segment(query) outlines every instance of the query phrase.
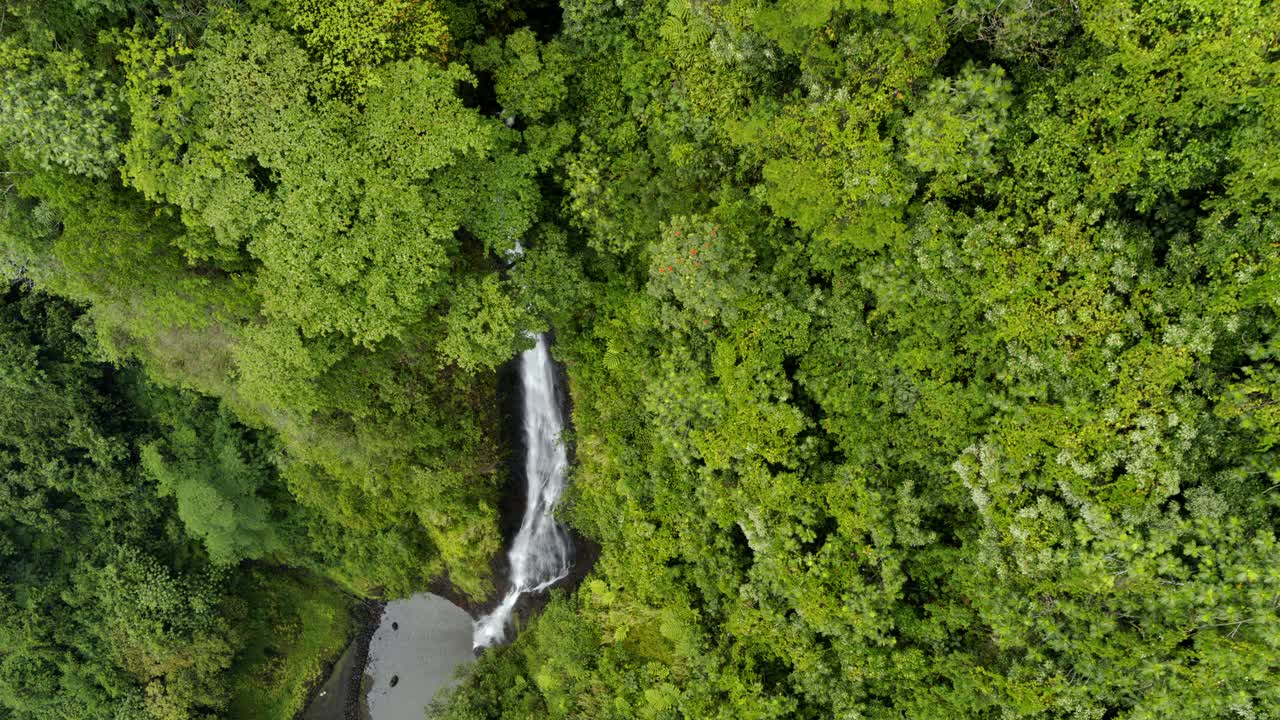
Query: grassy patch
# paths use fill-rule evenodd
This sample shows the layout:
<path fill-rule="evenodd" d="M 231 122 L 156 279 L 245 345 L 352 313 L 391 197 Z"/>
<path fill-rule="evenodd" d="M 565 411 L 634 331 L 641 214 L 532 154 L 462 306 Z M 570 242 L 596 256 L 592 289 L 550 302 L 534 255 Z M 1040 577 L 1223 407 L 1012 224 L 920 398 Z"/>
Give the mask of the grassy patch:
<path fill-rule="evenodd" d="M 340 653 L 349 636 L 351 598 L 331 583 L 315 576 L 269 568 L 256 568 L 247 575 L 245 591 L 241 595 L 246 601 L 246 644 L 232 668 L 232 686 L 231 717 L 241 720 L 289 720 L 302 708 L 308 689 L 317 679 L 327 663 Z"/>

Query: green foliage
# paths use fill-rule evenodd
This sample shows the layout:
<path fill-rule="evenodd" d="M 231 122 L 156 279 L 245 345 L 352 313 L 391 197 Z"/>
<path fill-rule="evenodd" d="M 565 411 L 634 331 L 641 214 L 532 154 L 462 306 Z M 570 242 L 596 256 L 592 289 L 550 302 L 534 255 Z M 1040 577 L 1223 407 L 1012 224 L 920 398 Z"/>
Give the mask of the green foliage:
<path fill-rule="evenodd" d="M 229 667 L 237 639 L 215 608 L 222 591 L 217 574 L 178 576 L 155 559 L 125 546 L 111 563 L 105 566 L 96 581 L 104 599 L 101 632 L 114 639 L 118 663 L 142 684 L 146 713 L 159 720 L 179 720 L 203 717 L 226 706 L 227 694 L 224 671 Z"/>
<path fill-rule="evenodd" d="M 74 306 L 13 285 L 0 301 L 0 382 L 9 399 L 0 409 L 0 538 L 0 608 L 6 620 L 0 628 L 0 713 L 12 718 L 197 718 L 239 716 L 245 695 L 266 707 L 296 709 L 326 658 L 345 642 L 347 597 L 327 582 L 297 570 L 263 587 L 272 571 L 238 565 L 239 557 L 267 554 L 302 566 L 316 551 L 298 537 L 299 513 L 267 462 L 276 447 L 269 436 L 247 431 L 205 398 L 149 384 L 135 368 L 116 368 L 95 362 L 85 339 L 87 318 Z M 288 655 L 273 665 L 266 657 L 268 647 Z"/>
<path fill-rule="evenodd" d="M 119 131 L 117 125 L 118 103 L 104 71 L 92 68 L 79 50 L 51 51 L 38 54 L 19 44 L 12 35 L 0 41 L 0 142 L 11 147 L 28 162 L 47 170 L 57 165 L 75 173 L 104 177 L 114 169 L 118 157 Z"/>
<path fill-rule="evenodd" d="M 369 76 L 370 69 L 388 60 L 433 55 L 443 55 L 449 47 L 449 30 L 441 10 L 431 0 L 395 0 L 372 3 L 355 0 L 288 0 L 287 5 L 294 29 L 300 31 L 308 48 L 319 57 L 325 85 L 330 92 L 358 94 L 381 83 Z"/>
<path fill-rule="evenodd" d="M 494 91 L 506 114 L 535 122 L 541 121 L 559 108 L 567 99 L 568 93 L 565 78 L 572 73 L 571 56 L 562 45 L 553 42 L 545 45 L 539 43 L 531 30 L 523 28 L 512 33 L 500 42 L 496 37 L 475 51 L 474 56 L 477 68 L 494 72 Z"/>
<path fill-rule="evenodd" d="M 950 12 L 957 27 L 963 34 L 989 44 L 994 52 L 1003 58 L 1035 61 L 1054 58 L 1060 46 L 1079 25 L 1081 12 L 1078 5 L 1067 0 L 1038 0 L 1011 4 L 988 0 L 967 0 L 951 5 Z"/>
<path fill-rule="evenodd" d="M 585 308 L 589 290 L 589 284 L 580 255 L 571 248 L 564 232 L 552 226 L 540 226 L 536 231 L 534 244 L 524 248 L 524 253 L 511 269 L 511 283 L 519 289 L 518 299 L 526 305 L 535 317 L 550 323 L 554 327 L 567 329 L 574 326 L 576 319 Z"/>
<path fill-rule="evenodd" d="M 159 379 L 220 396 L 242 420 L 280 432 L 288 484 L 304 505 L 292 529 L 319 543 L 305 561 L 360 591 L 406 592 L 445 568 L 473 593 L 484 592 L 497 525 L 487 499 L 497 476 L 491 371 L 455 378 L 455 360 L 470 370 L 493 368 L 519 351 L 530 319 L 506 284 L 498 284 L 483 253 L 508 251 L 531 226 L 540 206 L 534 161 L 523 156 L 516 133 L 464 106 L 456 91 L 475 80 L 466 68 L 417 57 L 405 46 L 359 60 L 360 96 L 330 91 L 333 76 L 287 33 L 254 16 L 220 10 L 192 38 L 164 25 L 135 27 L 112 36 L 123 69 L 132 131 L 124 150 L 122 176 L 159 208 L 143 223 L 140 198 L 114 189 L 87 202 L 87 192 L 59 177 L 21 182 L 31 204 L 11 206 L 15 237 L 23 240 L 40 208 L 53 206 L 64 212 L 63 226 L 19 258 L 37 279 L 92 304 L 101 348 L 114 358 L 140 357 Z M 254 489 L 239 475 L 233 455 L 187 458 L 173 448 L 151 452 L 149 463 L 190 514 L 221 560 L 272 555 L 281 541 Z M 119 244 L 63 245 L 74 216 Z M 430 519 L 413 497 L 458 505 L 441 509 L 457 526 Z M 111 256 L 91 267 L 76 256 L 110 246 Z M 201 462 L 204 475 L 181 469 L 186 462 Z M 357 542 L 378 543 L 356 552 L 341 549 Z M 139 253 L 157 257 L 157 264 L 135 259 Z M 476 288 L 453 297 L 452 287 Z M 157 452 L 171 468 L 161 473 Z M 133 285 L 133 298 L 116 290 Z"/>
<path fill-rule="evenodd" d="M 243 720 L 270 720 L 295 716 L 302 708 L 312 685 L 326 668 L 326 663 L 340 654 L 348 639 L 350 598 L 328 583 L 292 573 L 258 569 L 243 575 L 237 596 L 245 605 L 245 644 L 235 658 L 229 683 L 231 691 L 228 716 Z"/>
<path fill-rule="evenodd" d="M 214 607 L 220 600 L 220 582 L 191 551 L 172 514 L 132 460 L 139 440 L 145 438 L 146 416 L 130 401 L 123 377 L 92 362 L 77 329 L 76 309 L 13 286 L 0 303 L 0 372 L 9 398 L 0 414 L 0 469 L 3 473 L 0 537 L 4 537 L 4 569 L 0 577 L 0 601 L 4 608 L 1 708 L 15 718 L 137 716 L 145 709 L 154 717 L 195 717 L 222 708 L 226 688 L 220 674 L 239 640 Z"/>
<path fill-rule="evenodd" d="M 443 576 L 476 599 L 490 592 L 503 461 L 495 370 L 550 324 L 571 385 L 575 465 L 562 516 L 602 548 L 592 575 L 571 595 L 557 595 L 512 645 L 489 652 L 433 713 L 446 718 L 1195 718 L 1276 718 L 1280 410 L 1278 173 L 1280 13 L 1254 0 L 701 1 L 540 3 L 287 2 L 216 8 L 79 1 L 7 6 L 3 54 L 3 259 L 12 274 L 88 306 L 85 311 L 14 288 L 0 311 L 0 457 L 0 708 L 4 718 L 292 714 L 315 659 L 339 645 L 336 590 L 306 603 L 307 582 L 246 570 L 246 558 L 315 570 L 358 594 L 406 595 Z M 218 400 L 151 387 L 132 360 L 153 378 Z"/>
<path fill-rule="evenodd" d="M 664 229 L 660 240 L 652 248 L 647 289 L 656 299 L 669 301 L 662 306 L 662 320 L 667 326 L 684 331 L 707 331 L 711 325 L 731 324 L 737 317 L 738 301 L 751 290 L 754 283 L 749 271 L 751 260 L 747 244 L 719 235 L 719 225 L 705 219 L 677 217 Z"/>
<path fill-rule="evenodd" d="M 455 64 L 440 68 L 419 60 L 390 65 L 379 78 L 379 85 L 368 98 L 367 129 L 370 148 L 379 159 L 391 163 L 397 173 L 415 179 L 426 179 L 433 172 L 452 164 L 457 156 L 472 152 L 483 152 L 490 147 L 489 125 L 476 114 L 466 110 L 454 91 L 460 83 L 475 84 L 475 79 L 465 66 Z"/>
<path fill-rule="evenodd" d="M 268 501 L 259 495 L 263 479 L 270 476 L 268 460 L 260 448 L 252 447 L 226 414 L 196 407 L 180 407 L 170 411 L 172 429 L 165 440 L 150 443 L 142 447 L 141 465 L 156 482 L 159 495 L 175 497 L 178 513 L 190 535 L 202 539 L 212 561 L 221 564 L 235 564 L 244 559 L 258 559 L 278 549 Z"/>
<path fill-rule="evenodd" d="M 962 185 L 968 180 L 988 177 L 998 169 L 993 157 L 993 146 L 1000 140 L 1012 97 L 1004 72 L 999 66 L 981 70 L 967 65 L 955 80 L 939 80 L 932 83 L 918 107 L 904 123 L 903 138 L 907 163 L 923 171 L 936 174 L 939 179 L 934 186 L 935 191 L 949 186 Z"/>
<path fill-rule="evenodd" d="M 489 655 L 436 716 L 639 718 L 1272 717 L 1280 701 L 1267 677 L 1280 667 L 1273 607 L 1277 593 L 1274 348 L 1276 246 L 1265 115 L 1275 100 L 1275 50 L 1246 28 L 1275 28 L 1275 16 L 1255 4 L 1113 3 L 1090 9 L 1067 3 L 672 3 L 638 7 L 566 2 L 563 44 L 578 54 L 568 93 L 580 141 L 563 157 L 564 223 L 586 235 L 572 244 L 586 277 L 575 316 L 556 325 L 572 388 L 577 462 L 566 516 L 604 548 L 593 574 L 569 602 L 554 603 L 512 646 Z"/>
<path fill-rule="evenodd" d="M 487 148 L 485 127 L 452 96 L 453 84 L 468 77 L 460 67 L 442 68 L 416 60 L 379 70 L 380 89 L 369 96 L 368 122 L 351 123 L 355 109 L 340 102 L 312 103 L 307 95 L 320 78 L 288 35 L 265 26 L 230 18 L 210 28 L 195 56 L 194 70 L 176 70 L 186 87 L 166 94 L 160 115 L 195 115 L 196 123 L 184 122 L 181 157 L 163 150 L 176 142 L 167 139 L 158 151 L 153 142 L 126 153 L 126 175 L 182 208 L 191 231 L 184 240 L 216 241 L 215 247 L 188 247 L 189 254 L 218 259 L 229 252 L 239 265 L 250 258 L 261 264 L 254 276 L 265 313 L 292 323 L 309 335 L 343 333 L 366 345 L 396 334 L 437 301 L 446 258 L 462 218 L 456 202 L 436 206 L 433 218 L 415 182 L 458 160 L 460 155 Z M 141 99 L 132 109 L 149 123 L 155 91 L 142 84 L 133 96 Z M 129 56 L 151 57 L 146 38 L 134 38 Z M 255 101 L 261 91 L 277 97 L 280 103 L 265 107 Z M 183 56 L 180 49 L 164 55 L 170 65 Z M 421 125 L 423 117 L 440 117 L 440 125 Z M 183 106 L 185 96 L 195 98 L 188 112 Z"/>
<path fill-rule="evenodd" d="M 505 292 L 494 275 L 485 275 L 477 281 L 467 282 L 455 291 L 446 318 L 447 334 L 439 349 L 451 362 L 468 371 L 481 367 L 492 369 L 496 360 L 511 357 L 533 345 L 525 338 L 519 338 L 518 331 L 531 323 L 523 310 L 513 302 L 510 292 Z"/>

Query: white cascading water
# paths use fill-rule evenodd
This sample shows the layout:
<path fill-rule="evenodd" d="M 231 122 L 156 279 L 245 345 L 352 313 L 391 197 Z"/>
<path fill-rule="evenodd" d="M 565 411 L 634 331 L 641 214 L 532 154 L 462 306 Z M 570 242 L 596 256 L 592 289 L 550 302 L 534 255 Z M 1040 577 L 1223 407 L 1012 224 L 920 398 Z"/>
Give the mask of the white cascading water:
<path fill-rule="evenodd" d="M 545 334 L 536 334 L 534 347 L 521 354 L 519 361 L 524 410 L 523 419 L 526 446 L 525 467 L 526 503 L 521 525 L 509 551 L 509 590 L 503 600 L 492 612 L 476 621 L 473 636 L 473 648 L 480 649 L 504 640 L 517 602 L 524 593 L 542 591 L 567 575 L 570 569 L 572 546 L 566 531 L 555 520 L 553 512 L 563 490 L 568 462 L 565 447 L 560 438 L 564 423 L 557 398 L 554 368 Z"/>

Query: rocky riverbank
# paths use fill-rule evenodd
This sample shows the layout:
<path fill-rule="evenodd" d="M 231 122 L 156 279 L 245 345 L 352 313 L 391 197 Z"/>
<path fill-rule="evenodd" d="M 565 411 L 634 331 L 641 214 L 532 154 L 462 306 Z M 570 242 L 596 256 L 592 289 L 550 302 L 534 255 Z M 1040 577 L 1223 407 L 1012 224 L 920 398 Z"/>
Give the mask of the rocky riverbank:
<path fill-rule="evenodd" d="M 367 600 L 358 604 L 353 611 L 353 629 L 350 639 L 341 655 L 327 666 L 322 678 L 312 690 L 303 709 L 295 716 L 295 720 L 357 720 L 361 699 L 361 683 L 367 662 L 369 645 L 380 623 L 386 603 L 382 601 Z"/>

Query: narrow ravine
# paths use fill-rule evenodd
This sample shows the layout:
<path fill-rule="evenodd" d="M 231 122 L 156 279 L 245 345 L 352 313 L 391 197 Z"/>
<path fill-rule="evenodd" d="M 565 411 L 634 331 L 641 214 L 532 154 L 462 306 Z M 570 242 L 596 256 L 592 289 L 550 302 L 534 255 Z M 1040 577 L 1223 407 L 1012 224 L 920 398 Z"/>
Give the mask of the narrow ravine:
<path fill-rule="evenodd" d="M 524 469 L 526 500 L 521 524 L 508 552 L 509 566 L 508 590 L 502 601 L 492 612 L 476 621 L 473 636 L 473 648 L 480 649 L 505 640 L 516 606 L 522 595 L 543 591 L 569 574 L 572 561 L 573 545 L 568 533 L 555 519 L 554 511 L 565 487 L 568 459 L 562 436 L 564 421 L 556 386 L 556 369 L 550 355 L 547 335 L 541 333 L 534 336 L 535 345 L 519 357 L 525 445 Z"/>
<path fill-rule="evenodd" d="M 475 620 L 440 588 L 383 604 L 378 620 L 348 647 L 349 661 L 339 663 L 299 717 L 303 720 L 410 720 L 421 717 L 421 709 L 442 689 L 456 682 L 455 669 L 470 662 L 480 650 L 509 640 L 517 611 L 525 613 L 521 598 L 545 591 L 560 580 L 579 581 L 593 563 L 596 547 L 584 540 L 584 562 L 575 567 L 576 543 L 570 531 L 555 520 L 554 512 L 566 485 L 569 453 L 562 436 L 566 424 L 561 382 L 562 370 L 551 357 L 548 333 L 529 334 L 535 345 L 514 359 L 513 380 L 519 386 L 511 389 L 521 408 L 517 415 L 524 452 L 522 470 L 515 468 L 512 483 L 523 481 L 524 507 L 513 504 L 509 514 L 520 513 L 520 523 L 508 546 L 506 593 L 490 613 Z M 512 262 L 524 254 L 519 244 L 509 257 Z"/>

